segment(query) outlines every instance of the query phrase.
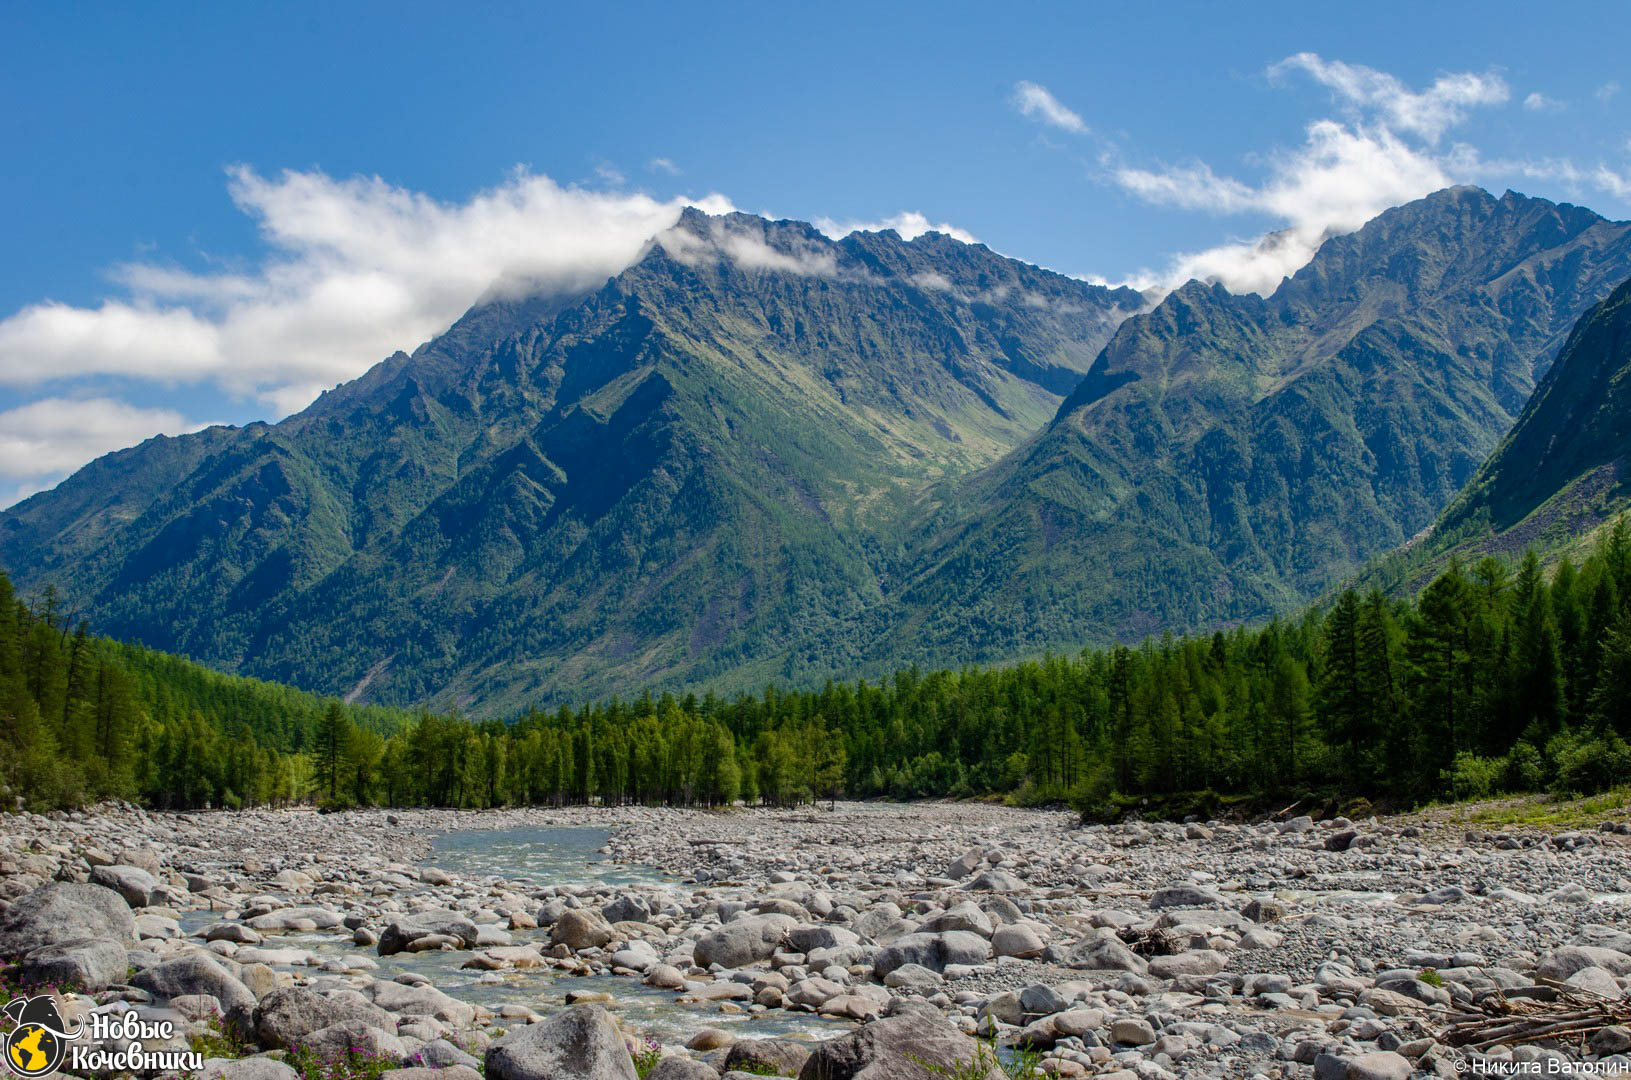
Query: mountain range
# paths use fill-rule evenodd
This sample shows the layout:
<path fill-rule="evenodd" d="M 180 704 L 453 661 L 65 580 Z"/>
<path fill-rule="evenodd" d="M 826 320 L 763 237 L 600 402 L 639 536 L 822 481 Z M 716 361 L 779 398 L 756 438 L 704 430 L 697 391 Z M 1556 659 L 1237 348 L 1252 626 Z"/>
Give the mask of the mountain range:
<path fill-rule="evenodd" d="M 1086 284 L 939 234 L 856 233 L 834 242 L 809 225 L 687 211 L 633 266 L 586 295 L 490 299 L 412 355 L 398 353 L 284 421 L 153 440 L 95 461 L 59 486 L 0 513 L 0 561 L 25 589 L 50 581 L 102 631 L 239 672 L 364 701 L 456 705 L 482 712 L 657 687 L 722 689 L 1019 656 L 1255 619 L 1308 600 L 1427 527 L 1476 474 L 1504 494 L 1477 520 L 1501 523 L 1535 495 L 1485 461 L 1505 436 L 1514 461 L 1532 460 L 1551 423 L 1580 423 L 1605 387 L 1578 390 L 1563 361 L 1530 400 L 1577 321 L 1631 274 L 1631 227 L 1569 205 L 1458 187 L 1397 208 L 1326 244 L 1268 298 L 1191 282 L 1150 307 L 1138 292 Z M 1558 470 L 1621 467 L 1568 458 Z"/>

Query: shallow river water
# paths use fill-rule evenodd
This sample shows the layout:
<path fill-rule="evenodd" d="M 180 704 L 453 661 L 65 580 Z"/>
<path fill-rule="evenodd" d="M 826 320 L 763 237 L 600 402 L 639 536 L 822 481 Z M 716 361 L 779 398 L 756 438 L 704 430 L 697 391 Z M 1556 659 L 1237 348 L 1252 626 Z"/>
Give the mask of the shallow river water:
<path fill-rule="evenodd" d="M 348 933 L 330 931 L 268 938 L 266 944 L 310 950 L 323 958 L 362 954 L 379 964 L 375 976 L 386 978 L 405 972 L 419 973 L 438 988 L 459 999 L 491 1007 L 507 1003 L 521 1004 L 545 1014 L 563 1007 L 570 990 L 604 991 L 614 998 L 614 1010 L 665 1043 L 682 1043 L 702 1027 L 721 1027 L 735 1031 L 738 1037 L 803 1036 L 828 1039 L 853 1026 L 848 1022 L 774 1009 L 759 1015 L 721 1013 L 715 1004 L 679 1005 L 673 992 L 649 988 L 637 979 L 613 976 L 572 977 L 548 968 L 490 973 L 461 968 L 470 951 L 407 952 L 380 958 L 373 949 L 357 950 Z M 612 833 L 588 827 L 534 828 L 459 831 L 438 836 L 424 864 L 455 872 L 473 880 L 491 877 L 542 885 L 631 885 L 669 880 L 653 869 L 610 861 L 601 851 Z M 537 941 L 549 947 L 548 930 L 512 932 L 516 944 Z M 214 920 L 210 912 L 196 912 L 183 922 L 183 932 L 191 932 Z M 312 974 L 311 967 L 283 967 L 293 973 Z"/>

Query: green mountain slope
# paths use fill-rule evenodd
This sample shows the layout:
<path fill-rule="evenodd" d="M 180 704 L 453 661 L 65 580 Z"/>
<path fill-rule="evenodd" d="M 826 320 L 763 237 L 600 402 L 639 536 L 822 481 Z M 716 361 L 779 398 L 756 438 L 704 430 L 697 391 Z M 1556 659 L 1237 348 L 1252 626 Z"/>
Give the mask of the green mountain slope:
<path fill-rule="evenodd" d="M 0 559 L 24 586 L 55 579 L 105 631 L 237 671 L 367 700 L 506 706 L 728 674 L 876 606 L 902 552 L 905 525 L 923 488 L 992 464 L 1046 422 L 1139 295 L 1077 282 L 932 233 L 906 243 L 893 233 L 855 234 L 836 244 L 804 224 L 690 212 L 635 265 L 589 296 L 486 304 L 412 357 L 399 354 L 285 422 L 160 441 L 126 452 L 118 502 L 101 502 L 107 460 L 0 515 Z"/>
<path fill-rule="evenodd" d="M 1610 222 L 1577 207 L 1462 187 L 1386 212 L 1356 233 L 1326 241 L 1311 263 L 1266 299 L 1191 282 L 1148 313 L 1126 321 L 1045 431 L 1011 456 L 948 493 L 914 562 L 915 576 L 871 622 L 870 654 L 940 661 L 986 660 L 1258 618 L 1315 596 L 1424 528 L 1469 479 L 1503 436 L 1576 319 L 1631 271 L 1631 224 Z"/>
<path fill-rule="evenodd" d="M 1418 585 L 1443 568 L 1453 555 L 1469 562 L 1487 554 L 1506 555 L 1532 546 L 1546 555 L 1585 554 L 1595 530 L 1631 505 L 1631 471 L 1626 458 L 1631 449 L 1631 280 L 1583 315 L 1510 433 L 1429 532 L 1405 550 L 1381 562 L 1368 577 L 1395 587 Z"/>

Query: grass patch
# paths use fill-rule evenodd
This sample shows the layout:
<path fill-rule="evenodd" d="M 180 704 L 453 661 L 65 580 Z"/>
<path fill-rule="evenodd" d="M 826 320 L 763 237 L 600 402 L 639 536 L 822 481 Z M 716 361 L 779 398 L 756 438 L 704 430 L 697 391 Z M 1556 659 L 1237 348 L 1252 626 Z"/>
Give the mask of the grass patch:
<path fill-rule="evenodd" d="M 1604 821 L 1631 817 L 1631 786 L 1621 786 L 1602 793 L 1581 798 L 1563 798 L 1552 796 L 1533 796 L 1493 803 L 1474 804 L 1467 807 L 1467 813 L 1456 816 L 1457 820 L 1484 825 L 1498 825 L 1573 828 L 1600 824 Z"/>
<path fill-rule="evenodd" d="M 188 1037 L 189 1048 L 206 1058 L 239 1059 L 249 1053 L 249 1046 L 237 1032 L 225 1025 L 219 1013 L 212 1013 L 206 1022 L 206 1030 Z"/>

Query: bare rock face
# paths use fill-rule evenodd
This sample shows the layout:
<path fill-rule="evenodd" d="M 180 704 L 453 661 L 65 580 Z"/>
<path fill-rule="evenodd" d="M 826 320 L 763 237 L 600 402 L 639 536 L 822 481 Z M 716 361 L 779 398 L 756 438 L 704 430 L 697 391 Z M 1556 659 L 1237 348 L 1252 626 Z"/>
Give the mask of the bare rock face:
<path fill-rule="evenodd" d="M 87 938 L 107 938 L 130 946 L 136 941 L 134 919 L 127 904 L 117 892 L 99 885 L 50 882 L 22 896 L 0 914 L 0 957 L 17 956 L 43 946 Z"/>
<path fill-rule="evenodd" d="M 615 1022 L 606 1010 L 596 1005 L 575 1005 L 541 1022 L 524 1027 L 494 1044 L 486 1053 L 484 1073 L 488 1080 L 638 1080 L 632 1059 Z"/>

